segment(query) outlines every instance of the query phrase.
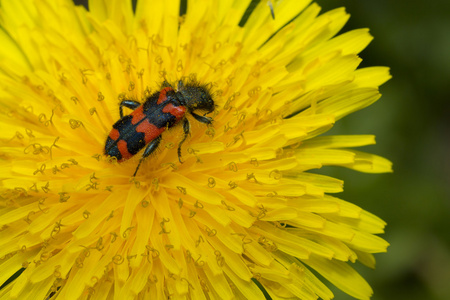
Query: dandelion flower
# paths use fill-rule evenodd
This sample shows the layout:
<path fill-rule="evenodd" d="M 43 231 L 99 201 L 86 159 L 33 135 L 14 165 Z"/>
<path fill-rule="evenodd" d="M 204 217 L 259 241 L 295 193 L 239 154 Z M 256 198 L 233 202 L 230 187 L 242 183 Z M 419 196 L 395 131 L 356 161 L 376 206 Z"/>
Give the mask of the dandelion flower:
<path fill-rule="evenodd" d="M 349 17 L 342 8 L 319 14 L 320 8 L 309 0 L 271 2 L 261 1 L 243 22 L 250 1 L 187 1 L 187 9 L 180 12 L 180 0 L 161 1 L 139 0 L 134 11 L 129 0 L 89 1 L 89 11 L 66 0 L 42 1 L 2 1 L 0 8 L 0 86 L 0 195 L 1 199 L 0 236 L 0 283 L 6 282 L 0 292 L 0 299 L 134 299 L 230 299 L 234 298 L 261 299 L 267 294 L 274 298 L 329 299 L 334 296 L 317 274 L 354 298 L 367 299 L 372 293 L 370 286 L 351 266 L 356 261 L 374 268 L 373 253 L 384 252 L 389 244 L 375 234 L 382 234 L 385 223 L 376 216 L 331 194 L 342 192 L 343 184 L 341 180 L 310 172 L 323 166 L 341 166 L 359 171 L 377 173 L 391 171 L 391 164 L 384 158 L 350 149 L 374 143 L 374 136 L 322 136 L 337 120 L 374 102 L 380 97 L 378 87 L 390 78 L 387 67 L 357 68 L 361 60 L 357 55 L 372 40 L 367 29 L 360 29 L 337 35 Z M 158 92 L 164 80 L 176 87 L 177 80 L 194 81 L 208 87 L 215 104 L 211 126 L 192 120 L 189 136 L 181 148 L 183 163 L 178 162 L 177 146 L 184 135 L 182 125 L 163 132 L 160 147 L 141 164 L 139 172 L 133 177 L 141 153 L 122 163 L 103 154 L 106 137 L 119 117 L 119 104 L 124 98 L 142 102 L 152 93 Z"/>

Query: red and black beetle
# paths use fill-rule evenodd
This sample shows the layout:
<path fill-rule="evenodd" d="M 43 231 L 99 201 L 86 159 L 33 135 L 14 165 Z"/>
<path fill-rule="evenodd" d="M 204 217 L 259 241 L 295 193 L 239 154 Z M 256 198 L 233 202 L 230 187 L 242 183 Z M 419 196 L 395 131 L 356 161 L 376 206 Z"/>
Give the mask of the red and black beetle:
<path fill-rule="evenodd" d="M 208 113 L 214 111 L 215 105 L 208 88 L 195 82 L 189 82 L 185 85 L 180 79 L 176 92 L 171 85 L 165 81 L 162 85 L 160 91 L 154 93 L 145 99 L 143 103 L 131 100 L 123 100 L 119 105 L 120 119 L 114 124 L 105 144 L 105 154 L 116 158 L 119 163 L 129 159 L 146 146 L 142 156 L 133 175 L 135 176 L 143 160 L 156 150 L 161 140 L 161 135 L 165 130 L 173 127 L 182 121 L 184 135 L 178 146 L 178 155 L 180 163 L 181 161 L 181 146 L 186 139 L 190 131 L 190 125 L 185 113 L 189 113 L 193 118 L 202 123 L 211 124 L 212 118 L 199 115 L 193 111 L 199 110 Z M 123 116 L 123 106 L 135 110 L 129 115 Z"/>

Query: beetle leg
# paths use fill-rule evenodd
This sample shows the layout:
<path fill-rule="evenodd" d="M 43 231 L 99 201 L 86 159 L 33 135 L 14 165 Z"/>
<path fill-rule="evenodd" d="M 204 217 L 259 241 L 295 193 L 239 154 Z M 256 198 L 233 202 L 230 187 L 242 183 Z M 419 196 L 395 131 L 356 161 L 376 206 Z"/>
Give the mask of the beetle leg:
<path fill-rule="evenodd" d="M 153 140 L 149 143 L 145 149 L 143 154 L 133 175 L 133 177 L 135 177 L 140 166 L 144 159 L 147 157 L 156 150 L 159 145 L 161 140 L 161 136 L 159 136 Z"/>
<path fill-rule="evenodd" d="M 122 119 L 123 115 L 123 107 L 126 107 L 131 109 L 134 110 L 141 105 L 141 103 L 133 100 L 124 100 L 120 103 L 119 108 L 120 116 Z"/>
<path fill-rule="evenodd" d="M 178 156 L 180 163 L 184 163 L 183 162 L 181 159 L 181 147 L 184 142 L 187 138 L 190 132 L 190 125 L 189 121 L 185 118 L 183 122 L 183 128 L 184 136 L 180 142 L 178 148 Z"/>
<path fill-rule="evenodd" d="M 193 117 L 198 121 L 202 123 L 211 124 L 212 122 L 212 118 L 203 116 L 201 116 L 193 112 L 190 112 Z"/>

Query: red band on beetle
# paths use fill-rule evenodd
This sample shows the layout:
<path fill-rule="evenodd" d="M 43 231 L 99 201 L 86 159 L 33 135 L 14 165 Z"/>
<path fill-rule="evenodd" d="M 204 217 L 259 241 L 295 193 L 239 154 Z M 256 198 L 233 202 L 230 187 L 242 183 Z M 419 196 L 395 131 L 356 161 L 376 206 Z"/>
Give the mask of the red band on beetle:
<path fill-rule="evenodd" d="M 118 130 L 114 128 L 113 128 L 110 133 L 109 136 L 112 140 L 116 141 L 119 138 L 120 134 Z"/>
<path fill-rule="evenodd" d="M 138 123 L 140 121 L 146 117 L 146 116 L 143 111 L 143 105 L 141 105 L 135 110 L 131 113 L 132 118 L 131 123 L 134 125 Z"/>
<path fill-rule="evenodd" d="M 179 120 L 183 118 L 185 114 L 186 110 L 186 107 L 182 106 L 174 106 L 173 104 L 169 103 L 164 107 L 162 111 L 165 113 L 169 113 L 176 117 L 177 120 Z"/>
<path fill-rule="evenodd" d="M 173 91 L 173 88 L 169 87 L 166 87 L 164 88 L 160 91 L 159 96 L 157 103 L 158 104 L 160 104 L 167 100 L 167 95 L 166 95 L 168 91 Z"/>
<path fill-rule="evenodd" d="M 127 142 L 124 140 L 119 140 L 117 143 L 117 145 L 118 149 L 121 154 L 122 158 L 118 161 L 121 162 L 127 160 L 133 156 L 128 150 L 127 146 Z"/>
<path fill-rule="evenodd" d="M 166 127 L 163 127 L 159 128 L 149 122 L 148 119 L 146 119 L 140 123 L 136 128 L 136 132 L 140 132 L 145 134 L 145 143 L 147 144 L 151 141 L 158 137 L 164 130 L 165 132 Z"/>

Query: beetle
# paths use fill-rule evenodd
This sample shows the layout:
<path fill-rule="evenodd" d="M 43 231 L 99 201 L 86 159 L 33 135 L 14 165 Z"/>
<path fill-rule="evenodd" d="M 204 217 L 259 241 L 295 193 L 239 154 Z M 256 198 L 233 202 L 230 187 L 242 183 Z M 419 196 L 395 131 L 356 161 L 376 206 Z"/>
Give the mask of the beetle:
<path fill-rule="evenodd" d="M 133 175 L 135 177 L 143 160 L 155 151 L 158 147 L 162 139 L 161 135 L 166 129 L 170 129 L 181 122 L 183 129 L 183 137 L 178 145 L 178 157 L 181 164 L 181 147 L 187 138 L 190 132 L 190 123 L 186 116 L 188 112 L 196 121 L 210 125 L 213 118 L 200 115 L 194 111 L 206 111 L 205 115 L 214 111 L 215 105 L 209 90 L 205 85 L 201 85 L 194 81 L 190 81 L 185 84 L 181 79 L 177 85 L 177 91 L 165 80 L 161 86 L 161 89 L 147 97 L 143 103 L 137 101 L 125 99 L 119 104 L 120 119 L 114 124 L 106 140 L 104 153 L 109 156 L 116 158 L 118 162 L 126 161 L 136 154 L 145 147 L 145 149 Z M 133 113 L 124 116 L 123 111 L 124 106 L 133 110 Z"/>

